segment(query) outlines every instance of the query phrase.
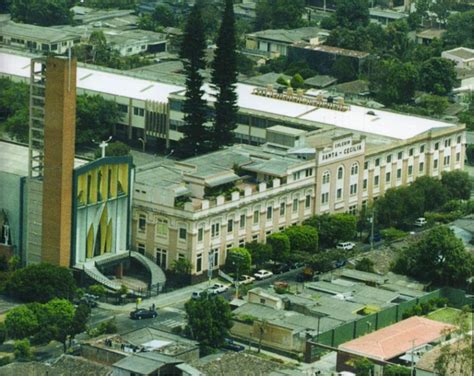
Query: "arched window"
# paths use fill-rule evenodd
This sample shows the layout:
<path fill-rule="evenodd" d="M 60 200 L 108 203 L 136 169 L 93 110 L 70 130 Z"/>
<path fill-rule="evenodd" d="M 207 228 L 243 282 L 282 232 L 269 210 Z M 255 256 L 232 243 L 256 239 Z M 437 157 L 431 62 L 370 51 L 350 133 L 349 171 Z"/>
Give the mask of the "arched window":
<path fill-rule="evenodd" d="M 323 174 L 322 179 L 322 184 L 326 184 L 329 183 L 330 179 L 330 173 L 329 171 L 325 171 Z"/>
<path fill-rule="evenodd" d="M 358 163 L 353 163 L 351 167 L 351 175 L 356 175 L 358 174 L 358 170 L 359 168 Z"/>
<path fill-rule="evenodd" d="M 342 166 L 341 165 L 338 169 L 337 176 L 338 180 L 342 179 L 344 174 L 344 170 Z"/>

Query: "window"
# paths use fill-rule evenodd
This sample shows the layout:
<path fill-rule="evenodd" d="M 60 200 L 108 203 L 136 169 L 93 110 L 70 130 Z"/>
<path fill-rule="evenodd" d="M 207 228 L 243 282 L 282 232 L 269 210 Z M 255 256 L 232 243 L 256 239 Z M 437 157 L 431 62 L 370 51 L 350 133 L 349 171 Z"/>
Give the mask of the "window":
<path fill-rule="evenodd" d="M 357 175 L 358 173 L 358 165 L 359 164 L 355 163 L 351 166 L 351 175 Z"/>
<path fill-rule="evenodd" d="M 339 180 L 343 178 L 343 167 L 339 167 L 338 170 L 337 176 Z"/>
<path fill-rule="evenodd" d="M 187 232 L 186 228 L 181 227 L 180 229 L 179 227 L 179 239 L 182 240 L 186 240 L 187 238 Z"/>
<path fill-rule="evenodd" d="M 457 152 L 456 155 L 456 161 L 459 162 L 460 160 L 460 152 Z"/>
<path fill-rule="evenodd" d="M 294 214 L 295 213 L 298 211 L 298 198 L 294 198 L 293 200 L 293 204 L 292 208 Z"/>
<path fill-rule="evenodd" d="M 230 233 L 233 231 L 233 221 L 234 223 L 233 219 L 228 219 L 227 224 L 227 232 Z"/>
<path fill-rule="evenodd" d="M 293 175 L 293 180 L 299 180 L 300 178 L 300 171 L 296 171 L 298 172 L 294 172 Z"/>
<path fill-rule="evenodd" d="M 353 195 L 357 194 L 357 184 L 354 184 L 350 185 L 350 194 Z"/>
<path fill-rule="evenodd" d="M 436 142 L 434 146 L 435 151 L 436 150 L 439 150 L 439 142 Z"/>
<path fill-rule="evenodd" d="M 457 143 L 460 144 L 462 140 L 462 138 L 463 137 L 459 136 L 457 138 Z"/>
<path fill-rule="evenodd" d="M 438 168 L 438 161 L 436 158 L 433 162 L 433 168 L 436 169 Z"/>
<path fill-rule="evenodd" d="M 256 234 L 252 236 L 252 240 L 254 241 L 258 241 L 258 234 Z"/>
<path fill-rule="evenodd" d="M 364 163 L 364 170 L 367 170 L 369 165 L 369 163 L 370 162 L 366 161 Z"/>
<path fill-rule="evenodd" d="M 420 154 L 424 153 L 425 151 L 425 145 L 424 144 L 420 146 Z"/>
<path fill-rule="evenodd" d="M 201 227 L 198 230 L 198 234 L 197 238 L 198 242 L 202 242 L 203 241 L 204 229 L 205 228 Z"/>
<path fill-rule="evenodd" d="M 336 192 L 336 197 L 337 199 L 341 199 L 342 197 L 342 189 L 340 188 L 338 188 Z"/>
<path fill-rule="evenodd" d="M 258 210 L 254 210 L 253 217 L 253 222 L 254 224 L 258 224 L 259 222 L 259 210 L 257 209 Z"/>
<path fill-rule="evenodd" d="M 322 180 L 322 184 L 326 184 L 329 183 L 330 179 L 330 175 L 329 171 L 325 171 L 323 174 Z"/>
<path fill-rule="evenodd" d="M 219 249 L 217 248 L 215 248 L 211 250 L 209 257 L 209 264 L 210 262 L 209 268 L 213 269 L 218 267 L 219 265 Z"/>
<path fill-rule="evenodd" d="M 305 208 L 307 208 L 307 209 L 311 207 L 311 195 L 306 195 L 305 202 Z"/>
<path fill-rule="evenodd" d="M 128 113 L 128 106 L 123 104 L 117 104 L 118 109 L 119 111 L 124 113 Z"/>
<path fill-rule="evenodd" d="M 391 163 L 392 157 L 391 153 L 390 155 L 387 155 L 386 159 L 386 163 Z"/>
<path fill-rule="evenodd" d="M 399 169 L 397 169 L 397 179 L 400 180 L 402 175 L 402 171 L 399 167 Z"/>
<path fill-rule="evenodd" d="M 140 213 L 138 223 L 138 228 L 139 232 L 145 232 L 146 228 L 146 215 Z"/>
<path fill-rule="evenodd" d="M 326 193 L 323 193 L 321 196 L 321 203 L 323 204 L 327 204 L 328 202 L 329 195 L 326 191 Z"/>
<path fill-rule="evenodd" d="M 375 161 L 375 167 L 379 166 L 380 164 L 380 158 L 376 158 Z"/>
<path fill-rule="evenodd" d="M 145 244 L 143 243 L 138 243 L 137 246 L 137 250 L 140 254 L 144 255 L 145 253 Z"/>
<path fill-rule="evenodd" d="M 198 254 L 196 258 L 196 272 L 198 273 L 202 271 L 202 253 L 200 254 Z"/>
<path fill-rule="evenodd" d="M 157 236 L 162 237 L 167 237 L 168 235 L 168 220 L 163 218 L 157 218 L 156 231 Z"/>
<path fill-rule="evenodd" d="M 144 109 L 142 108 L 137 107 L 133 107 L 135 117 L 136 116 L 144 117 Z"/>
<path fill-rule="evenodd" d="M 398 160 L 401 160 L 403 157 L 403 151 L 399 151 L 401 152 L 398 152 Z"/>
<path fill-rule="evenodd" d="M 368 181 L 369 180 L 365 179 L 363 181 L 363 189 L 366 190 L 367 189 Z"/>
<path fill-rule="evenodd" d="M 349 214 L 356 215 L 357 213 L 357 205 L 353 205 L 349 207 Z"/>
<path fill-rule="evenodd" d="M 156 250 L 156 264 L 161 267 L 165 269 L 167 268 L 167 250 L 158 248 Z"/>
<path fill-rule="evenodd" d="M 246 220 L 246 216 L 245 214 L 241 214 L 240 217 L 239 221 L 239 225 L 240 229 L 244 229 L 245 227 Z"/>
<path fill-rule="evenodd" d="M 239 240 L 239 247 L 244 247 L 245 243 L 245 239 L 243 238 Z"/>
<path fill-rule="evenodd" d="M 377 175 L 375 176 L 374 177 L 374 185 L 376 188 L 379 184 L 379 176 Z"/>
<path fill-rule="evenodd" d="M 285 202 L 281 202 L 280 205 L 280 216 L 284 216 L 285 214 L 286 204 Z"/>
<path fill-rule="evenodd" d="M 414 150 L 415 149 L 411 148 L 409 150 L 409 156 L 413 156 Z"/>
<path fill-rule="evenodd" d="M 444 166 L 449 166 L 450 162 L 450 156 L 445 156 L 444 159 Z"/>
<path fill-rule="evenodd" d="M 313 174 L 313 169 L 311 168 L 309 168 L 305 170 L 305 176 L 308 177 L 312 176 Z"/>
<path fill-rule="evenodd" d="M 450 139 L 446 139 L 445 142 L 445 148 L 450 147 L 451 145 L 451 139 L 449 138 Z"/>
<path fill-rule="evenodd" d="M 408 174 L 410 177 L 413 173 L 413 166 L 411 165 L 409 166 L 408 167 Z"/>
<path fill-rule="evenodd" d="M 57 51 L 58 49 L 58 44 L 54 43 L 56 44 L 52 44 L 51 47 L 51 51 Z"/>
<path fill-rule="evenodd" d="M 386 182 L 390 182 L 391 180 L 391 174 L 392 173 L 388 172 L 386 174 Z"/>
<path fill-rule="evenodd" d="M 420 162 L 419 165 L 419 173 L 422 173 L 424 170 L 424 162 Z"/>
<path fill-rule="evenodd" d="M 273 208 L 274 207 L 271 206 L 267 207 L 266 218 L 267 220 L 271 220 L 273 215 Z"/>
<path fill-rule="evenodd" d="M 211 237 L 214 238 L 219 236 L 220 232 L 220 223 L 213 223 L 211 226 Z"/>

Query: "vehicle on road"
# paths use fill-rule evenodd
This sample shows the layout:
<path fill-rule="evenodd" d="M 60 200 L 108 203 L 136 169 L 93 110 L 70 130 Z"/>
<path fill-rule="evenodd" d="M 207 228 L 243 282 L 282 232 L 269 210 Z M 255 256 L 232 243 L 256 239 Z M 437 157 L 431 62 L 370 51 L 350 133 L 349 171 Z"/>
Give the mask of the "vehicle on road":
<path fill-rule="evenodd" d="M 346 265 L 347 264 L 347 260 L 345 259 L 341 259 L 334 262 L 334 267 L 336 268 L 340 268 Z"/>
<path fill-rule="evenodd" d="M 207 289 L 208 294 L 214 295 L 226 292 L 228 290 L 228 286 L 222 284 L 216 283 L 215 284 Z"/>
<path fill-rule="evenodd" d="M 355 245 L 355 243 L 349 242 L 341 242 L 337 244 L 336 248 L 342 250 L 350 250 L 354 249 Z"/>
<path fill-rule="evenodd" d="M 224 341 L 224 345 L 221 347 L 225 350 L 229 350 L 237 352 L 240 352 L 245 350 L 245 347 L 235 342 L 231 339 L 229 338 L 225 338 Z"/>
<path fill-rule="evenodd" d="M 272 272 L 275 274 L 279 274 L 284 273 L 290 271 L 290 266 L 289 264 L 277 263 L 279 264 L 275 264 L 272 268 Z"/>
<path fill-rule="evenodd" d="M 136 309 L 130 313 L 130 317 L 131 319 L 138 320 L 150 318 L 156 318 L 158 315 L 157 311 L 153 309 Z"/>
<path fill-rule="evenodd" d="M 255 278 L 251 276 L 247 275 L 241 275 L 238 280 L 237 284 L 242 285 L 247 285 L 253 283 L 255 280 Z"/>
<path fill-rule="evenodd" d="M 264 269 L 262 269 L 254 273 L 254 278 L 255 276 L 256 280 L 262 280 L 268 278 L 269 278 L 274 275 L 273 274 L 272 272 Z"/>
<path fill-rule="evenodd" d="M 417 227 L 422 227 L 426 225 L 427 223 L 426 219 L 423 217 L 421 217 L 416 219 L 414 225 Z"/>

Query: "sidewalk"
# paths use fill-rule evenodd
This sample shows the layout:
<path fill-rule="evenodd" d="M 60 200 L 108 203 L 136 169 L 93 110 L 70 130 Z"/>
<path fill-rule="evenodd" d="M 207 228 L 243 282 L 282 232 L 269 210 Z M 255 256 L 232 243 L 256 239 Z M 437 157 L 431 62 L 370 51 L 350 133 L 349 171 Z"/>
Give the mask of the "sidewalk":
<path fill-rule="evenodd" d="M 152 298 L 142 300 L 141 306 L 148 307 L 154 304 L 157 309 L 160 309 L 175 304 L 184 302 L 190 299 L 192 292 L 197 291 L 203 291 L 209 287 L 209 281 L 205 281 L 194 285 L 184 287 L 168 293 L 162 293 L 156 296 L 150 297 Z M 136 303 L 134 302 L 123 305 L 116 305 L 108 303 L 99 302 L 99 307 L 105 309 L 117 312 L 128 312 L 136 308 Z M 210 285 L 220 282 L 216 277 L 210 281 Z"/>

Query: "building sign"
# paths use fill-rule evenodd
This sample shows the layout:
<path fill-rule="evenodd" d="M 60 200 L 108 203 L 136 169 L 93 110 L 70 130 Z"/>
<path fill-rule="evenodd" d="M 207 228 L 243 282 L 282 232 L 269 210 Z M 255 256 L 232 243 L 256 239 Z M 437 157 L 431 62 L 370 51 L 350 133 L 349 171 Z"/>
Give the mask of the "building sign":
<path fill-rule="evenodd" d="M 325 163 L 332 162 L 336 160 L 345 159 L 354 155 L 359 154 L 364 151 L 365 147 L 365 141 L 363 140 L 354 143 L 351 137 L 346 139 L 340 140 L 333 142 L 332 148 L 329 150 L 324 150 L 318 153 L 319 164 Z"/>

